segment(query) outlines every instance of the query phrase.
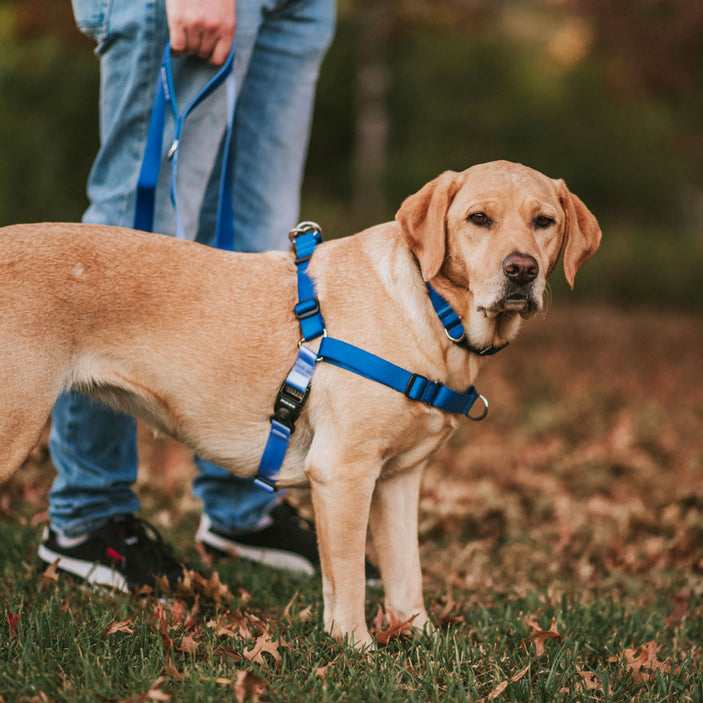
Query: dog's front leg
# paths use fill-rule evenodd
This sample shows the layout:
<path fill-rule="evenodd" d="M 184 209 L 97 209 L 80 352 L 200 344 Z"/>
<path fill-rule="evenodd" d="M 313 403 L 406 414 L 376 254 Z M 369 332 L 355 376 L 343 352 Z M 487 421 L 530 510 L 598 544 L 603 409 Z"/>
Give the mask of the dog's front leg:
<path fill-rule="evenodd" d="M 364 608 L 365 594 L 365 550 L 369 511 L 375 477 L 369 476 L 368 471 L 356 470 L 356 466 L 345 464 L 342 475 L 330 476 L 329 472 L 309 471 L 312 499 L 320 552 L 324 605 L 324 626 L 337 640 L 347 638 L 358 648 L 372 646 L 373 642 L 366 625 Z"/>
<path fill-rule="evenodd" d="M 420 484 L 423 465 L 419 465 L 377 482 L 373 496 L 370 514 L 370 524 L 373 541 L 384 585 L 386 610 L 392 610 L 396 619 L 402 622 L 411 618 L 413 627 L 423 630 L 429 622 L 423 601 L 422 580 L 418 542 L 418 513 Z"/>

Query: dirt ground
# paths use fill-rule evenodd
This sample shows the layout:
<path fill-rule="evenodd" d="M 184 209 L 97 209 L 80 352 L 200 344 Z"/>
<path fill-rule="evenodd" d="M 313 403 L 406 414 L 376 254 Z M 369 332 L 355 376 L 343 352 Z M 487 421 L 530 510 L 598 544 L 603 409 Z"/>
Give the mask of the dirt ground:
<path fill-rule="evenodd" d="M 523 593 L 541 587 L 557 593 L 575 589 L 585 593 L 647 591 L 653 598 L 661 587 L 685 595 L 703 592 L 703 318 L 689 313 L 582 307 L 555 307 L 547 316 L 526 323 L 518 341 L 485 363 L 475 386 L 490 400 L 489 418 L 480 423 L 466 422 L 428 466 L 421 498 L 420 535 L 426 586 L 431 589 L 459 589 L 484 601 L 498 593 Z M 151 517 L 165 528 L 175 524 L 182 515 L 198 509 L 187 488 L 192 467 L 185 451 L 166 440 L 151 442 L 148 430 L 140 433 L 143 464 L 139 488 Z M 46 518 L 46 492 L 53 474 L 44 444 L 39 446 L 19 473 L 0 492 L 0 516 L 39 523 Z"/>

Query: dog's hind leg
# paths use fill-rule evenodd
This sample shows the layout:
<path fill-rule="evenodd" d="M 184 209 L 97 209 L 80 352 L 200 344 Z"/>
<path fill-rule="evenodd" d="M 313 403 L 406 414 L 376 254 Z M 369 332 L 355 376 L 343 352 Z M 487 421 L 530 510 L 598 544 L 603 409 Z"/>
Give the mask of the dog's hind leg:
<path fill-rule="evenodd" d="M 8 414 L 0 418 L 0 484 L 4 483 L 23 463 L 29 454 L 39 441 L 43 430 L 52 408 L 44 408 L 40 412 L 14 409 L 10 410 Z"/>
<path fill-rule="evenodd" d="M 22 464 L 39 441 L 55 400 L 60 390 L 52 372 L 28 374 L 23 368 L 9 368 L 7 363 L 1 371 L 0 400 L 0 484 L 6 481 Z"/>

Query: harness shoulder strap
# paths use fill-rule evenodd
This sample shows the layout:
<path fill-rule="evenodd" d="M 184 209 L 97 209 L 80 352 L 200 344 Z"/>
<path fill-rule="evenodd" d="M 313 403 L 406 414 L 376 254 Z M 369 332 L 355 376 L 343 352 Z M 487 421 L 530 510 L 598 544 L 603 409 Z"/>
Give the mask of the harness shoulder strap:
<path fill-rule="evenodd" d="M 318 359 L 345 369 L 387 386 L 406 395 L 409 399 L 419 401 L 447 412 L 464 415 L 475 421 L 483 420 L 488 410 L 488 401 L 472 386 L 463 393 L 457 392 L 442 384 L 406 370 L 377 356 L 341 340 L 326 337 L 322 339 L 318 355 Z M 479 415 L 470 415 L 475 402 L 480 399 L 484 408 Z"/>
<path fill-rule="evenodd" d="M 270 492 L 276 491 L 275 481 L 283 463 L 291 435 L 295 430 L 295 423 L 301 413 L 309 394 L 310 384 L 318 358 L 317 354 L 301 343 L 295 363 L 277 394 L 268 438 L 254 482 L 259 487 Z M 306 222 L 300 224 L 290 234 L 296 253 L 298 300 L 294 310 L 300 325 L 303 341 L 309 341 L 325 334 L 325 325 L 313 282 L 307 272 L 309 262 L 316 247 L 322 240 L 320 227 L 314 223 Z"/>

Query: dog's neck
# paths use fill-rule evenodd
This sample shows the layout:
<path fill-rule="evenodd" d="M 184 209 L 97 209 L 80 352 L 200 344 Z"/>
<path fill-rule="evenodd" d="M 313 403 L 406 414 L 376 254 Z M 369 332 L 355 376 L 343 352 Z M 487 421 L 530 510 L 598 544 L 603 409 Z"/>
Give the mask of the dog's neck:
<path fill-rule="evenodd" d="M 473 298 L 468 282 L 453 282 L 448 273 L 443 270 L 428 283 L 450 305 L 461 321 L 464 328 L 464 338 L 452 340 L 468 352 L 480 356 L 490 356 L 507 346 L 516 336 L 522 320 L 517 313 L 507 312 L 490 318 L 473 306 Z M 414 254 L 410 251 L 418 276 L 422 278 L 421 266 Z"/>

